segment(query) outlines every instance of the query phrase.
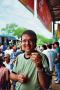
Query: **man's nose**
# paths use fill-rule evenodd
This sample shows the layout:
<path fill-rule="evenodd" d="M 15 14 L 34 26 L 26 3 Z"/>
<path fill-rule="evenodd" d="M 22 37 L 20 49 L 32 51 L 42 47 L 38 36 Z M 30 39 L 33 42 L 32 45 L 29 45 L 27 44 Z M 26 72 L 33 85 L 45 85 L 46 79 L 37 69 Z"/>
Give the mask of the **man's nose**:
<path fill-rule="evenodd" d="M 28 41 L 26 41 L 26 44 L 30 44 L 30 42 Z"/>

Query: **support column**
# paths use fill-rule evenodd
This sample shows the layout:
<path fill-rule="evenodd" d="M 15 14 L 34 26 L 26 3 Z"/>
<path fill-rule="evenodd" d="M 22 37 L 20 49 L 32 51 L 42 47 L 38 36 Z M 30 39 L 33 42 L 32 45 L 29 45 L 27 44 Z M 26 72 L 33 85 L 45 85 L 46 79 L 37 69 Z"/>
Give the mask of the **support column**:
<path fill-rule="evenodd" d="M 55 28 L 55 21 L 53 21 L 53 37 L 54 41 L 57 41 L 57 38 Z"/>
<path fill-rule="evenodd" d="M 37 18 L 37 0 L 34 0 L 34 17 Z"/>

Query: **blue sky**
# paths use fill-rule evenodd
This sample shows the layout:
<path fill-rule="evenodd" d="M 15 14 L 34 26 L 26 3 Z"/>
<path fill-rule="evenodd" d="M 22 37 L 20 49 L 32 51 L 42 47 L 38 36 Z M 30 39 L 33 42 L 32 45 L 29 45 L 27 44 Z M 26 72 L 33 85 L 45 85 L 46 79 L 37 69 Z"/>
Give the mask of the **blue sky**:
<path fill-rule="evenodd" d="M 26 8 L 17 0 L 0 0 L 0 30 L 1 28 L 6 26 L 6 24 L 9 24 L 14 23 L 21 27 L 22 27 L 34 30 L 35 32 L 40 34 L 46 37 L 51 38 L 52 37 L 52 33 L 48 32 L 47 30 L 43 25 L 38 18 L 35 18 L 31 12 Z"/>

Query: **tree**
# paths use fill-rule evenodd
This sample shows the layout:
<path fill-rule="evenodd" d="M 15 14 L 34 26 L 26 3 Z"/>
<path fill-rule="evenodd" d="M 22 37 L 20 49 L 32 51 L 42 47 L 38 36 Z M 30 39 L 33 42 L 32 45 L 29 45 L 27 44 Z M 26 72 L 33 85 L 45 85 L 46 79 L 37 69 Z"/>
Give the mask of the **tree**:
<path fill-rule="evenodd" d="M 15 32 L 14 31 L 18 26 L 15 24 L 6 24 L 6 27 L 1 29 L 1 31 L 5 31 L 7 34 L 11 33 Z"/>
<path fill-rule="evenodd" d="M 14 36 L 18 36 L 18 39 L 20 37 L 22 33 L 27 29 L 23 28 L 19 28 L 19 27 L 15 30 L 14 35 Z"/>
<path fill-rule="evenodd" d="M 20 36 L 25 29 L 26 28 L 21 28 L 17 26 L 19 25 L 13 24 L 7 24 L 6 27 L 1 29 L 1 31 L 6 33 L 6 35 L 10 35 L 20 37 Z"/>
<path fill-rule="evenodd" d="M 45 37 L 38 34 L 37 37 L 37 45 L 42 45 L 46 43 L 52 43 L 53 41 L 53 39 L 51 39 L 45 38 Z"/>

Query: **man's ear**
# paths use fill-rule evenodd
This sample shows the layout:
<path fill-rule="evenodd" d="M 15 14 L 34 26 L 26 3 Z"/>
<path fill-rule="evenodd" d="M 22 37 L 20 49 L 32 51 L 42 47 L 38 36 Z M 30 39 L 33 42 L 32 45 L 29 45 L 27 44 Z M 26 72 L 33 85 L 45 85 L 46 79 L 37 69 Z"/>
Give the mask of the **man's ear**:
<path fill-rule="evenodd" d="M 36 48 L 36 43 L 34 43 L 34 48 Z"/>
<path fill-rule="evenodd" d="M 22 47 L 22 42 L 20 45 L 21 51 L 25 52 Z"/>

